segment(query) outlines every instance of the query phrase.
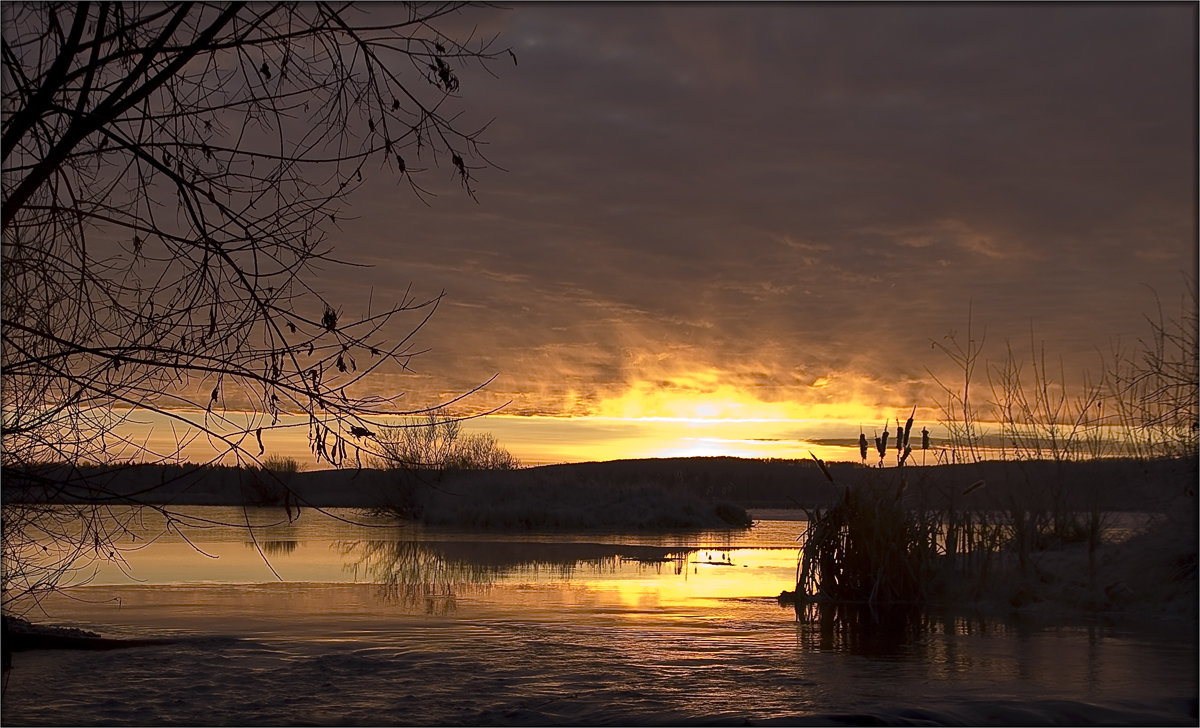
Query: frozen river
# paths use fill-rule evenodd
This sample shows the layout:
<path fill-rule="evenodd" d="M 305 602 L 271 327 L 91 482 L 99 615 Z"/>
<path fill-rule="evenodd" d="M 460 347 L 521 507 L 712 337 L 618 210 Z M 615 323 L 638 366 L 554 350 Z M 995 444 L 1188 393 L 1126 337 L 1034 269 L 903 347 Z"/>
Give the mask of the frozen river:
<path fill-rule="evenodd" d="M 1195 641 L 1089 625 L 1047 627 L 962 616 L 927 616 L 894 629 L 855 629 L 841 622 L 801 621 L 774 596 L 794 586 L 797 536 L 804 525 L 786 513 L 760 513 L 752 530 L 664 535 L 482 534 L 389 525 L 346 511 L 325 515 L 309 510 L 291 523 L 277 510 L 193 508 L 189 542 L 171 533 L 147 543 L 162 524 L 140 523 L 123 539 L 125 568 L 104 567 L 84 585 L 46 603 L 53 618 L 29 618 L 89 628 L 108 636 L 171 637 L 172 643 L 101 652 L 43 651 L 17 653 L 2 700 L 5 725 L 430 724 L 597 724 L 861 722 L 979 724 L 1196 724 L 1197 653 Z M 247 518 L 256 525 L 253 541 L 243 524 Z"/>

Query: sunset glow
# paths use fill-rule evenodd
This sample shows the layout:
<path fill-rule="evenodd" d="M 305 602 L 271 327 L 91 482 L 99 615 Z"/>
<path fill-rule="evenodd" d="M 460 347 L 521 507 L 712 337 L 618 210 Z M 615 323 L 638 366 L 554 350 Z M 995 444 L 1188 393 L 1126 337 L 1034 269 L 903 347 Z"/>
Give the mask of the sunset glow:
<path fill-rule="evenodd" d="M 1200 255 L 1196 192 L 1198 3 L 618 3 L 596 2 L 96 3 L 0 1 L 3 223 L 0 268 L 0 428 L 4 725 L 1071 725 L 1194 725 L 1197 712 L 1197 457 L 1200 453 Z"/>
<path fill-rule="evenodd" d="M 1174 316 L 1195 264 L 1193 51 L 1187 8 L 1109 6 L 1094 13 L 1051 7 L 1037 21 L 1054 30 L 1032 39 L 1025 9 L 983 5 L 940 12 L 923 6 L 708 6 L 704 9 L 545 4 L 498 12 L 476 7 L 448 20 L 447 33 L 501 38 L 521 63 L 487 71 L 460 63 L 455 110 L 465 127 L 484 127 L 489 160 L 470 158 L 470 195 L 450 158 L 422 161 L 419 195 L 374 161 L 360 172 L 345 215 L 319 215 L 313 231 L 346 266 L 324 262 L 304 281 L 346 322 L 402 301 L 437 301 L 437 306 L 398 314 L 371 339 L 386 347 L 403 340 L 414 354 L 396 366 L 361 350 L 347 363 L 305 350 L 294 364 L 298 372 L 320 371 L 331 391 L 361 398 L 394 403 L 396 413 L 450 405 L 468 432 L 488 432 L 526 464 L 673 456 L 860 459 L 856 442 L 910 416 L 939 437 L 943 381 L 958 385 L 963 372 L 940 346 L 980 345 L 975 387 L 983 406 L 994 367 L 1011 352 L 1028 373 L 1037 346 L 1064 375 L 1069 397 L 1105 374 L 1102 354 L 1145 335 L 1145 315 L 1160 303 Z M 263 451 L 315 465 L 305 417 L 285 415 L 272 424 L 260 390 L 200 369 L 185 382 L 186 419 L 262 429 Z M 133 416 L 104 453 L 110 458 L 208 460 L 225 447 L 164 412 Z M 838 39 L 858 37 L 864 27 L 891 28 L 867 55 Z M 364 112 L 347 120 L 354 138 L 369 139 L 380 117 Z M 321 317 L 315 298 L 295 301 L 298 313 Z M 113 245 L 125 238 L 103 228 L 94 245 Z M 253 458 L 260 450 L 253 434 L 236 443 Z M 1128 31 L 1130 39 L 1114 46 L 1105 41 Z M 372 9 L 384 21 L 391 5 Z"/>
<path fill-rule="evenodd" d="M 828 392 L 815 393 L 831 385 L 829 377 L 821 377 L 807 387 L 777 387 L 771 392 L 778 398 L 766 401 L 752 391 L 724 382 L 721 372 L 709 371 L 701 374 L 673 378 L 657 382 L 642 380 L 633 384 L 622 394 L 602 400 L 595 408 L 595 416 L 628 419 L 656 419 L 705 422 L 714 420 L 737 421 L 870 421 L 892 416 L 891 408 L 858 400 L 853 388 L 839 386 Z"/>
<path fill-rule="evenodd" d="M 898 411 L 876 418 L 860 420 L 789 416 L 785 407 L 749 402 L 742 408 L 774 417 L 632 417 L 602 416 L 580 417 L 492 415 L 464 420 L 464 432 L 490 433 L 525 466 L 563 463 L 661 457 L 725 457 L 806 459 L 814 455 L 828 461 L 859 461 L 856 440 L 861 429 L 870 440 L 886 426 L 893 427 L 909 413 Z M 130 416 L 120 429 L 121 436 L 155 453 L 170 453 L 179 438 L 187 441 L 180 454 L 185 461 L 207 462 L 223 449 L 223 444 L 188 430 L 156 413 L 140 413 Z M 276 426 L 263 429 L 264 454 L 293 458 L 311 468 L 329 467 L 329 463 L 316 463 L 308 441 L 307 419 L 284 415 Z M 256 455 L 259 447 L 253 434 L 242 438 L 241 446 L 247 455 Z M 359 461 L 368 466 L 373 445 L 368 441 L 351 441 L 362 448 Z M 939 438 L 941 429 L 934 421 L 918 422 L 917 430 L 926 425 Z M 228 414 L 229 422 L 254 422 L 247 414 Z M 111 448 L 115 460 L 120 460 L 121 447 Z M 237 460 L 228 455 L 221 461 L 230 464 Z M 350 467 L 354 466 L 354 452 L 350 451 Z M 739 407 L 730 406 L 723 411 L 738 411 Z"/>

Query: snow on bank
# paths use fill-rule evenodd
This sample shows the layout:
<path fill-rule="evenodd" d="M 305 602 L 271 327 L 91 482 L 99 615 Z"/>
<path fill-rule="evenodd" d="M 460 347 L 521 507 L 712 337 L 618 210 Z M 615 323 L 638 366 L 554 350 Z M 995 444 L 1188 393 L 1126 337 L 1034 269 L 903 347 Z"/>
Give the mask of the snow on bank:
<path fill-rule="evenodd" d="M 1024 615 L 1032 617 L 1055 618 L 1071 614 L 1092 614 L 1120 623 L 1158 624 L 1176 631 L 1180 638 L 1196 639 L 1200 614 L 1197 564 L 1198 558 L 1197 499 L 1193 496 L 1179 498 L 1167 512 L 1153 517 L 1126 540 L 1101 543 L 1091 555 L 1086 543 L 1065 544 L 1033 555 L 1032 573 L 1023 579 L 1009 579 L 1006 594 L 1011 605 Z"/>

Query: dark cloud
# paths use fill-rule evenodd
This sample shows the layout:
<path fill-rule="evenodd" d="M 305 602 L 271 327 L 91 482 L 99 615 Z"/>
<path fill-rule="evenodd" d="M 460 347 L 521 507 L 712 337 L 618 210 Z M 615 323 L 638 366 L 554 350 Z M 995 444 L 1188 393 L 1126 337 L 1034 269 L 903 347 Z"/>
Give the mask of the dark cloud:
<path fill-rule="evenodd" d="M 1030 328 L 1080 363 L 1116 335 L 1134 338 L 1153 299 L 1145 285 L 1175 296 L 1195 263 L 1195 6 L 1150 4 L 955 5 L 716 5 L 532 4 L 506 11 L 474 10 L 468 18 L 513 47 L 520 63 L 494 78 L 469 70 L 462 73 L 467 121 L 495 119 L 486 135 L 489 156 L 506 170 L 480 172 L 477 205 L 456 189 L 450 172 L 428 208 L 403 188 L 373 180 L 357 199 L 339 253 L 377 266 L 352 275 L 358 289 L 393 295 L 409 282 L 426 295 L 446 290 L 448 300 L 422 339 L 434 348 L 421 367 L 440 391 L 452 391 L 501 372 L 491 390 L 518 412 L 585 411 L 636 382 L 707 370 L 768 400 L 866 396 L 890 401 L 919 396 L 937 359 L 928 342 L 965 323 L 968 310 L 996 341 L 1028 339 Z M 823 376 L 833 383 L 816 389 L 807 385 Z"/>

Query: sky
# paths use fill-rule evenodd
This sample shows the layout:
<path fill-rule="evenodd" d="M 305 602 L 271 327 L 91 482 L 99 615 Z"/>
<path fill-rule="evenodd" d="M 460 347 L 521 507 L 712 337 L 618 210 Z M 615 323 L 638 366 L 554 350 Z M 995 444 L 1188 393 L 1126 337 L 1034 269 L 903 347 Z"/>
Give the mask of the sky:
<path fill-rule="evenodd" d="M 1157 297 L 1175 311 L 1196 270 L 1196 8 L 1194 4 L 537 4 L 471 9 L 442 27 L 452 34 L 495 35 L 517 58 L 459 71 L 463 125 L 491 123 L 483 137 L 492 168 L 476 171 L 476 202 L 457 187 L 451 167 L 425 178 L 436 197 L 424 203 L 385 172 L 367 178 L 329 239 L 340 256 L 372 268 L 322 270 L 318 287 L 348 308 L 400 296 L 410 285 L 418 297 L 446 293 L 437 313 L 420 335 L 414 374 L 377 382 L 381 391 L 403 390 L 417 407 L 460 394 L 496 375 L 486 389 L 456 406 L 465 414 L 500 409 L 500 415 L 473 421 L 528 463 L 689 454 L 806 457 L 809 450 L 917 410 L 918 426 L 935 425 L 939 392 L 932 375 L 953 376 L 953 366 L 932 342 L 986 333 L 984 356 L 992 361 L 1041 341 L 1072 383 L 1099 369 L 1102 353 L 1143 336 Z M 834 459 L 858 459 L 854 450 L 817 450 Z"/>

